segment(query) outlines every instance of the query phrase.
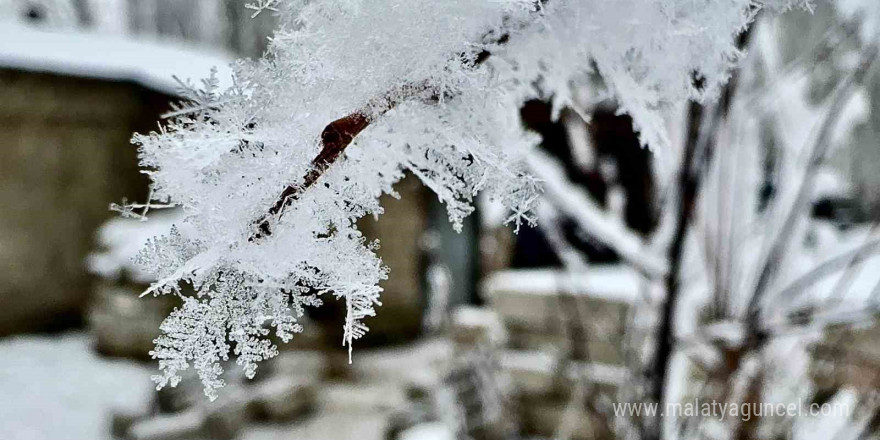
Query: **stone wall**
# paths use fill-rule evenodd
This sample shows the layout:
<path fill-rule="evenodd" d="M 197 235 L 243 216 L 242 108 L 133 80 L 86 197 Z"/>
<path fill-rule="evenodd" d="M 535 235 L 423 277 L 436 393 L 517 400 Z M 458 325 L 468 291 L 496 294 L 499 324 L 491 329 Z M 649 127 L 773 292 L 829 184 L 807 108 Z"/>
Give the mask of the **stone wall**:
<path fill-rule="evenodd" d="M 549 438 L 568 432 L 561 437 L 579 440 L 600 440 L 612 438 L 608 421 L 597 408 L 603 400 L 616 395 L 617 389 L 630 378 L 623 359 L 627 355 L 624 345 L 625 324 L 639 289 L 639 275 L 628 268 L 619 266 L 595 266 L 583 273 L 568 273 L 556 270 L 506 270 L 493 273 L 482 285 L 489 306 L 481 309 L 458 309 L 453 315 L 449 333 L 461 358 L 488 351 L 496 364 L 483 368 L 483 375 L 495 373 L 495 382 L 505 384 L 499 400 L 512 415 L 501 416 L 515 421 L 517 430 L 526 437 Z M 498 426 L 495 431 L 472 437 L 483 439 L 507 438 L 503 431 L 510 427 Z"/>
<path fill-rule="evenodd" d="M 72 325 L 79 320 L 90 291 L 91 281 L 85 269 L 84 259 L 93 247 L 94 232 L 101 223 L 115 214 L 108 210 L 109 203 L 123 199 L 141 200 L 146 197 L 146 179 L 137 172 L 136 148 L 129 141 L 134 131 L 148 131 L 154 128 L 161 112 L 167 109 L 168 98 L 130 84 L 0 69 L 0 300 L 0 335 Z"/>
<path fill-rule="evenodd" d="M 372 217 L 361 219 L 359 226 L 369 240 L 378 239 L 381 243 L 377 253 L 390 270 L 389 278 L 381 283 L 384 290 L 381 296 L 382 306 L 377 309 L 377 316 L 364 321 L 372 331 L 366 336 L 376 342 L 391 342 L 412 339 L 418 335 L 421 327 L 423 303 L 422 275 L 425 263 L 421 244 L 421 240 L 428 223 L 428 190 L 412 175 L 395 185 L 395 189 L 401 196 L 400 200 L 386 195 L 380 200 L 385 211 L 376 221 Z"/>

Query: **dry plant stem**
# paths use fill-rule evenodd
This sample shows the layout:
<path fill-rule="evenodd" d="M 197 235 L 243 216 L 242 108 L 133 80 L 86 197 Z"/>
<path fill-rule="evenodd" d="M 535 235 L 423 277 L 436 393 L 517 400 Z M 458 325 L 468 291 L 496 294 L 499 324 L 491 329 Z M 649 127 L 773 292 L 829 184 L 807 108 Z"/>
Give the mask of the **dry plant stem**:
<path fill-rule="evenodd" d="M 864 267 L 863 263 L 874 251 L 869 249 L 862 252 L 858 252 L 853 255 L 844 269 L 843 273 L 836 283 L 829 296 L 822 302 L 821 309 L 832 307 L 840 304 L 842 300 L 849 292 L 852 287 L 854 282 L 858 275 Z M 880 226 L 880 220 L 875 220 L 865 240 L 864 246 L 871 242 Z"/>
<path fill-rule="evenodd" d="M 616 252 L 625 263 L 641 273 L 648 279 L 661 279 L 667 272 L 666 261 L 663 257 L 648 250 L 641 237 L 626 226 L 620 219 L 608 216 L 589 197 L 584 190 L 575 186 L 564 174 L 558 161 L 535 149 L 527 158 L 530 174 L 543 181 L 544 196 L 551 204 L 577 223 L 583 230 L 591 231 L 596 238 Z"/>
<path fill-rule="evenodd" d="M 676 223 L 672 241 L 667 253 L 669 268 L 664 280 L 665 299 L 660 312 L 660 320 L 657 336 L 657 349 L 649 372 L 650 386 L 648 398 L 662 408 L 670 381 L 669 370 L 675 347 L 674 325 L 680 290 L 680 276 L 683 263 L 685 239 L 692 224 L 691 220 L 702 184 L 704 174 L 712 159 L 715 145 L 715 135 L 722 122 L 728 115 L 737 83 L 737 77 L 735 73 L 724 88 L 720 98 L 714 106 L 708 107 L 692 102 L 689 111 L 688 130 L 677 185 Z M 643 438 L 653 440 L 663 438 L 661 417 L 654 417 L 643 425 Z M 741 49 L 747 46 L 752 28 L 748 28 L 738 38 L 737 44 Z"/>
<path fill-rule="evenodd" d="M 854 261 L 858 259 L 863 259 L 880 251 L 880 239 L 873 237 L 869 237 L 870 239 L 864 244 L 847 252 L 824 261 L 802 276 L 790 283 L 784 288 L 780 290 L 774 295 L 780 298 L 797 297 L 817 282 L 834 273 L 852 266 Z"/>
<path fill-rule="evenodd" d="M 756 328 L 762 300 L 776 274 L 779 261 L 783 259 L 798 219 L 809 201 L 815 175 L 823 161 L 830 147 L 833 130 L 842 113 L 843 108 L 847 102 L 855 86 L 862 83 L 874 64 L 877 57 L 877 48 L 873 47 L 866 52 L 859 65 L 844 81 L 835 91 L 829 108 L 810 149 L 811 155 L 797 194 L 787 213 L 779 234 L 771 245 L 768 252 L 763 260 L 762 268 L 747 310 L 747 319 L 752 327 Z"/>
<path fill-rule="evenodd" d="M 830 147 L 833 129 L 838 121 L 843 107 L 848 100 L 854 87 L 862 82 L 871 69 L 877 56 L 876 48 L 871 48 L 862 59 L 859 65 L 834 92 L 827 113 L 809 150 L 811 154 L 794 200 L 786 212 L 783 224 L 763 260 L 760 273 L 746 312 L 746 343 L 734 351 L 736 361 L 729 366 L 730 377 L 741 372 L 743 359 L 751 355 L 761 356 L 761 352 L 772 333 L 761 323 L 762 299 L 774 280 L 779 263 L 783 260 L 797 222 L 808 205 L 814 178 Z M 748 422 L 740 422 L 734 427 L 731 438 L 738 439 L 754 438 L 757 424 Z M 754 402 L 761 398 L 759 386 L 760 377 L 750 377 L 744 402 Z M 857 254 L 867 252 L 870 246 L 866 246 L 840 259 L 846 266 Z M 809 273 L 804 282 L 810 282 Z M 729 388 L 733 379 L 729 379 L 727 383 Z M 824 268 L 835 266 L 830 264 Z"/>
<path fill-rule="evenodd" d="M 681 268 L 684 244 L 697 196 L 697 190 L 699 186 L 699 174 L 693 172 L 698 142 L 698 127 L 703 124 L 704 108 L 697 104 L 691 104 L 688 141 L 685 147 L 678 185 L 679 197 L 675 231 L 667 255 L 670 266 L 664 280 L 664 289 L 667 293 L 661 311 L 660 323 L 657 335 L 657 348 L 653 365 L 649 372 L 650 386 L 648 400 L 662 405 L 669 378 L 667 372 L 672 357 L 673 347 L 673 324 L 679 288 L 679 274 Z M 649 440 L 662 439 L 662 423 L 659 417 L 654 417 L 643 426 L 644 431 L 642 437 Z"/>

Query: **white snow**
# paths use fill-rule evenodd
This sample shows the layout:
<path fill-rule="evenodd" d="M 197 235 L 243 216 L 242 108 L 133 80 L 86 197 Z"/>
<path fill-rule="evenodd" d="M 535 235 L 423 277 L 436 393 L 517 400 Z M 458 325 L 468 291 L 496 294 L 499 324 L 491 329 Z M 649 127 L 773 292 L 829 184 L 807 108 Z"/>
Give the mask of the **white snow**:
<path fill-rule="evenodd" d="M 552 374 L 558 362 L 556 357 L 548 353 L 539 351 L 506 350 L 502 352 L 499 361 L 502 368 L 508 371 L 515 370 L 533 373 Z"/>
<path fill-rule="evenodd" d="M 543 182 L 544 195 L 552 200 L 554 205 L 596 238 L 613 249 L 629 264 L 651 277 L 660 277 L 667 271 L 665 260 L 660 256 L 654 254 L 643 240 L 629 229 L 621 220 L 608 214 L 591 199 L 584 190 L 570 183 L 560 165 L 545 153 L 534 151 L 528 157 L 529 170 Z"/>
<path fill-rule="evenodd" d="M 91 17 L 93 25 L 99 32 L 107 34 L 108 33 L 120 35 L 128 32 L 129 19 L 126 0 L 90 0 L 89 5 L 94 12 Z"/>
<path fill-rule="evenodd" d="M 844 414 L 819 415 L 812 417 L 799 418 L 793 427 L 794 437 L 807 440 L 834 439 L 852 439 L 863 438 L 860 431 L 863 427 L 857 414 L 855 423 L 847 417 L 844 410 Z M 850 389 L 842 389 L 829 403 L 830 408 L 837 408 L 837 412 L 846 409 L 852 410 L 858 407 L 859 403 L 857 391 Z"/>
<path fill-rule="evenodd" d="M 99 358 L 92 352 L 89 339 L 85 334 L 72 333 L 59 336 L 22 336 L 0 340 L 0 399 L 0 432 L 4 440 L 94 440 L 110 438 L 110 412 L 114 407 L 134 410 L 147 403 L 152 392 L 152 384 L 149 380 L 152 369 L 130 362 Z"/>
<path fill-rule="evenodd" d="M 155 277 L 146 272 L 132 261 L 150 238 L 166 234 L 170 231 L 172 226 L 182 220 L 182 214 L 178 212 L 167 212 L 150 215 L 150 221 L 142 221 L 134 219 L 118 217 L 110 220 L 103 224 L 98 231 L 98 244 L 102 250 L 90 255 L 87 260 L 88 267 L 91 272 L 104 278 L 115 280 L 120 278 L 124 274 L 133 281 L 146 284 L 156 281 Z"/>
<path fill-rule="evenodd" d="M 813 199 L 817 200 L 823 197 L 845 197 L 853 194 L 853 184 L 832 169 L 825 168 L 818 171 L 814 177 L 813 190 Z"/>
<path fill-rule="evenodd" d="M 502 291 L 510 293 L 519 293 L 531 295 L 556 295 L 561 291 L 571 294 L 581 294 L 596 298 L 632 303 L 636 300 L 640 287 L 640 277 L 636 271 L 626 266 L 620 265 L 611 266 L 592 266 L 588 271 L 581 273 L 566 273 L 561 271 L 549 269 L 525 270 L 512 270 L 496 272 L 486 281 L 486 291 Z"/>
<path fill-rule="evenodd" d="M 458 325 L 470 327 L 476 327 L 493 326 L 499 323 L 497 315 L 493 312 L 485 307 L 466 306 L 459 306 L 453 312 L 453 321 Z"/>
<path fill-rule="evenodd" d="M 451 431 L 449 427 L 442 423 L 438 422 L 434 422 L 430 423 L 420 424 L 401 432 L 399 439 L 402 440 L 452 440 L 456 438 L 455 433 Z"/>
<path fill-rule="evenodd" d="M 173 77 L 195 82 L 209 76 L 212 68 L 217 68 L 221 88 L 232 84 L 230 66 L 234 59 L 230 54 L 166 42 L 155 42 L 138 41 L 119 35 L 78 32 L 69 30 L 56 30 L 40 29 L 5 21 L 0 27 L 0 67 L 119 81 L 131 81 L 157 91 L 173 95 L 178 93 L 178 84 Z"/>
<path fill-rule="evenodd" d="M 555 374 L 559 365 L 559 359 L 548 353 L 537 351 L 504 350 L 501 354 L 499 361 L 502 368 L 509 373 L 515 372 L 521 375 L 525 373 L 540 376 L 550 377 Z M 625 382 L 629 376 L 627 369 L 620 366 L 598 363 L 569 362 L 564 369 L 566 377 L 570 379 L 575 379 L 579 377 L 586 377 L 592 384 L 619 385 Z"/>

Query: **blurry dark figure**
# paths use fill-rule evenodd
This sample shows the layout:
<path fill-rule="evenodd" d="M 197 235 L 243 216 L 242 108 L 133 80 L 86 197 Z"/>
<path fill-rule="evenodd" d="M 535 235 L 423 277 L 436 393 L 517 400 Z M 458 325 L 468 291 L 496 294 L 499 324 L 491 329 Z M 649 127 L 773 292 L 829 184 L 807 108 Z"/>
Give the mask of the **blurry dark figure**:
<path fill-rule="evenodd" d="M 640 145 L 637 135 L 633 132 L 631 117 L 624 115 L 617 115 L 609 108 L 597 108 L 592 114 L 592 118 L 584 135 L 588 137 L 580 147 L 573 145 L 572 138 L 574 132 L 567 129 L 565 121 L 569 118 L 579 118 L 573 111 L 565 108 L 556 122 L 552 118 L 552 107 L 550 103 L 538 100 L 532 100 L 525 103 L 520 112 L 524 126 L 540 135 L 542 139 L 540 147 L 564 164 L 567 178 L 574 184 L 584 188 L 599 206 L 609 209 L 611 186 L 618 186 L 623 192 L 623 218 L 628 226 L 645 235 L 655 227 L 657 221 L 654 206 L 654 184 L 651 171 L 651 153 Z M 536 228 L 522 228 L 517 237 L 511 266 L 515 268 L 558 267 L 561 263 L 540 230 Z M 596 263 L 609 263 L 619 261 L 616 254 L 580 229 L 573 220 L 564 218 L 561 225 L 567 240 L 585 254 L 589 261 Z M 575 151 L 585 146 L 592 151 Z M 588 161 L 575 155 L 588 156 Z"/>

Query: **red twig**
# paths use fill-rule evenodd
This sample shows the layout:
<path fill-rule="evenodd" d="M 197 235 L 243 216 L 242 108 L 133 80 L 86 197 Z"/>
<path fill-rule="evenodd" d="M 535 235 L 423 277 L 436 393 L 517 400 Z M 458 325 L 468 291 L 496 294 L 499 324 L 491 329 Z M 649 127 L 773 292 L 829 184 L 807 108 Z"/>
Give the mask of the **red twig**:
<path fill-rule="evenodd" d="M 301 185 L 297 186 L 289 185 L 283 190 L 275 204 L 269 209 L 268 214 L 260 218 L 257 222 L 257 232 L 251 236 L 250 241 L 254 241 L 271 234 L 270 220 L 274 217 L 280 217 L 286 207 L 299 198 L 302 193 L 313 185 L 332 164 L 336 162 L 344 151 L 359 133 L 369 126 L 371 119 L 359 111 L 336 120 L 327 125 L 322 132 L 321 137 L 322 151 L 311 161 L 311 168 L 306 174 Z"/>

